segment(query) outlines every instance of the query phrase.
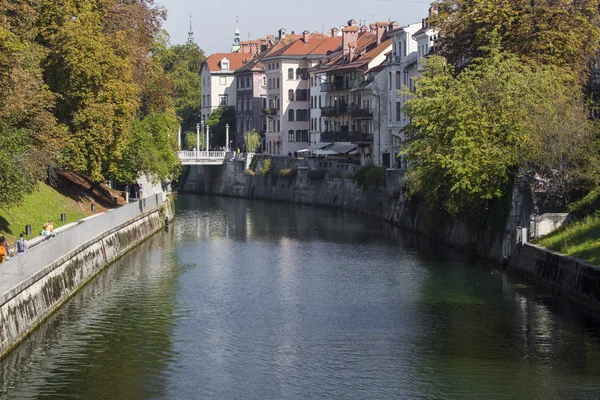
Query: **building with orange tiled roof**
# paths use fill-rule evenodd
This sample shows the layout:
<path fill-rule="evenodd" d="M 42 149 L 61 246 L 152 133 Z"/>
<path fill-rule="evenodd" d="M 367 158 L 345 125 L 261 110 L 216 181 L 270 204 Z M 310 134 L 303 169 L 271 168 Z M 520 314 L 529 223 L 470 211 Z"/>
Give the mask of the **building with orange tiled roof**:
<path fill-rule="evenodd" d="M 288 39 L 287 43 L 272 51 L 263 59 L 266 69 L 267 88 L 266 95 L 266 106 L 264 112 L 266 116 L 265 152 L 269 154 L 281 154 L 286 155 L 308 147 L 310 140 L 309 132 L 311 120 L 310 115 L 310 84 L 308 70 L 318 63 L 322 58 L 336 51 L 341 46 L 341 38 L 319 34 L 314 35 L 305 30 L 301 35 L 297 36 L 292 32 L 292 40 Z M 279 33 L 280 40 L 285 41 L 288 36 L 282 29 Z"/>
<path fill-rule="evenodd" d="M 373 91 L 371 85 L 375 76 L 383 70 L 382 66 L 387 60 L 387 55 L 392 49 L 392 41 L 388 33 L 396 28 L 397 24 L 380 22 L 359 28 L 354 20 L 350 20 L 347 25 L 341 28 L 342 44 L 339 50 L 322 60 L 310 70 L 310 74 L 323 80 L 320 90 L 322 94 L 321 121 L 318 125 L 320 131 L 314 131 L 311 135 L 315 142 L 351 144 L 356 146 L 363 164 L 373 161 L 374 145 L 377 139 L 375 134 L 380 128 L 379 120 L 374 118 L 374 107 L 379 109 L 381 100 Z"/>
<path fill-rule="evenodd" d="M 202 90 L 202 109 L 202 120 L 206 122 L 212 111 L 219 107 L 235 106 L 237 93 L 234 72 L 247 63 L 252 60 L 252 54 L 244 53 L 216 53 L 207 58 L 202 64 L 200 71 Z"/>

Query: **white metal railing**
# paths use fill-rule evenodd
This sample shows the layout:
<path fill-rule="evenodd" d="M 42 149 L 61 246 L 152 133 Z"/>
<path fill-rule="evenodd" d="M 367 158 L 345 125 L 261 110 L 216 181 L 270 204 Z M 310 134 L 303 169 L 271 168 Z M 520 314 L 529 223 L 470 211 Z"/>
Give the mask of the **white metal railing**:
<path fill-rule="evenodd" d="M 180 160 L 184 163 L 199 164 L 205 164 L 224 163 L 226 155 L 226 151 L 180 151 L 178 155 Z"/>

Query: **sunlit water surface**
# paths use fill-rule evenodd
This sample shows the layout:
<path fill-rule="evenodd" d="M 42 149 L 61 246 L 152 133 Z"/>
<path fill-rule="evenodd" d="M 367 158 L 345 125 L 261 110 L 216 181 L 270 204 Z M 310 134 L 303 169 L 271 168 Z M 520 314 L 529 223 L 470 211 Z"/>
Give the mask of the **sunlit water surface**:
<path fill-rule="evenodd" d="M 12 399 L 403 399 L 600 399 L 600 324 L 585 317 L 578 308 L 514 279 L 492 265 L 469 261 L 436 243 L 397 231 L 382 222 L 331 210 L 294 205 L 183 195 L 177 201 L 177 219 L 167 232 L 161 232 L 111 266 L 78 294 L 1 364 L 0 398 Z"/>

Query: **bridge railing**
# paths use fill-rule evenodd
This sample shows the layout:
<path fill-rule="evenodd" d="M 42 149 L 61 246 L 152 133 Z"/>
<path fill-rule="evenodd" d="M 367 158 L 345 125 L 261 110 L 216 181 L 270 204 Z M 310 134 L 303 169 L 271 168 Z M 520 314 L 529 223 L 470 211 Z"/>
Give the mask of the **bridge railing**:
<path fill-rule="evenodd" d="M 208 159 L 224 159 L 226 155 L 226 151 L 179 151 L 179 157 L 181 160 Z"/>

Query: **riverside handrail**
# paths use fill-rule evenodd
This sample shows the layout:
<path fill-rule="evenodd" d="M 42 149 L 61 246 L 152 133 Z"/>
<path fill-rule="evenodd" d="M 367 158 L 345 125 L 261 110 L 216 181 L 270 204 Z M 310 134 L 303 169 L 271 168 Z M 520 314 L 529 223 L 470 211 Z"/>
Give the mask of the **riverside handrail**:
<path fill-rule="evenodd" d="M 55 230 L 56 236 L 37 237 L 30 240 L 30 247 L 23 258 L 25 274 L 18 276 L 23 280 L 35 274 L 53 262 L 63 257 L 87 242 L 112 229 L 148 212 L 159 209 L 166 201 L 166 193 L 158 193 L 121 207 L 88 217 Z M 10 258 L 1 268 L 5 271 L 16 271 L 18 256 Z"/>

